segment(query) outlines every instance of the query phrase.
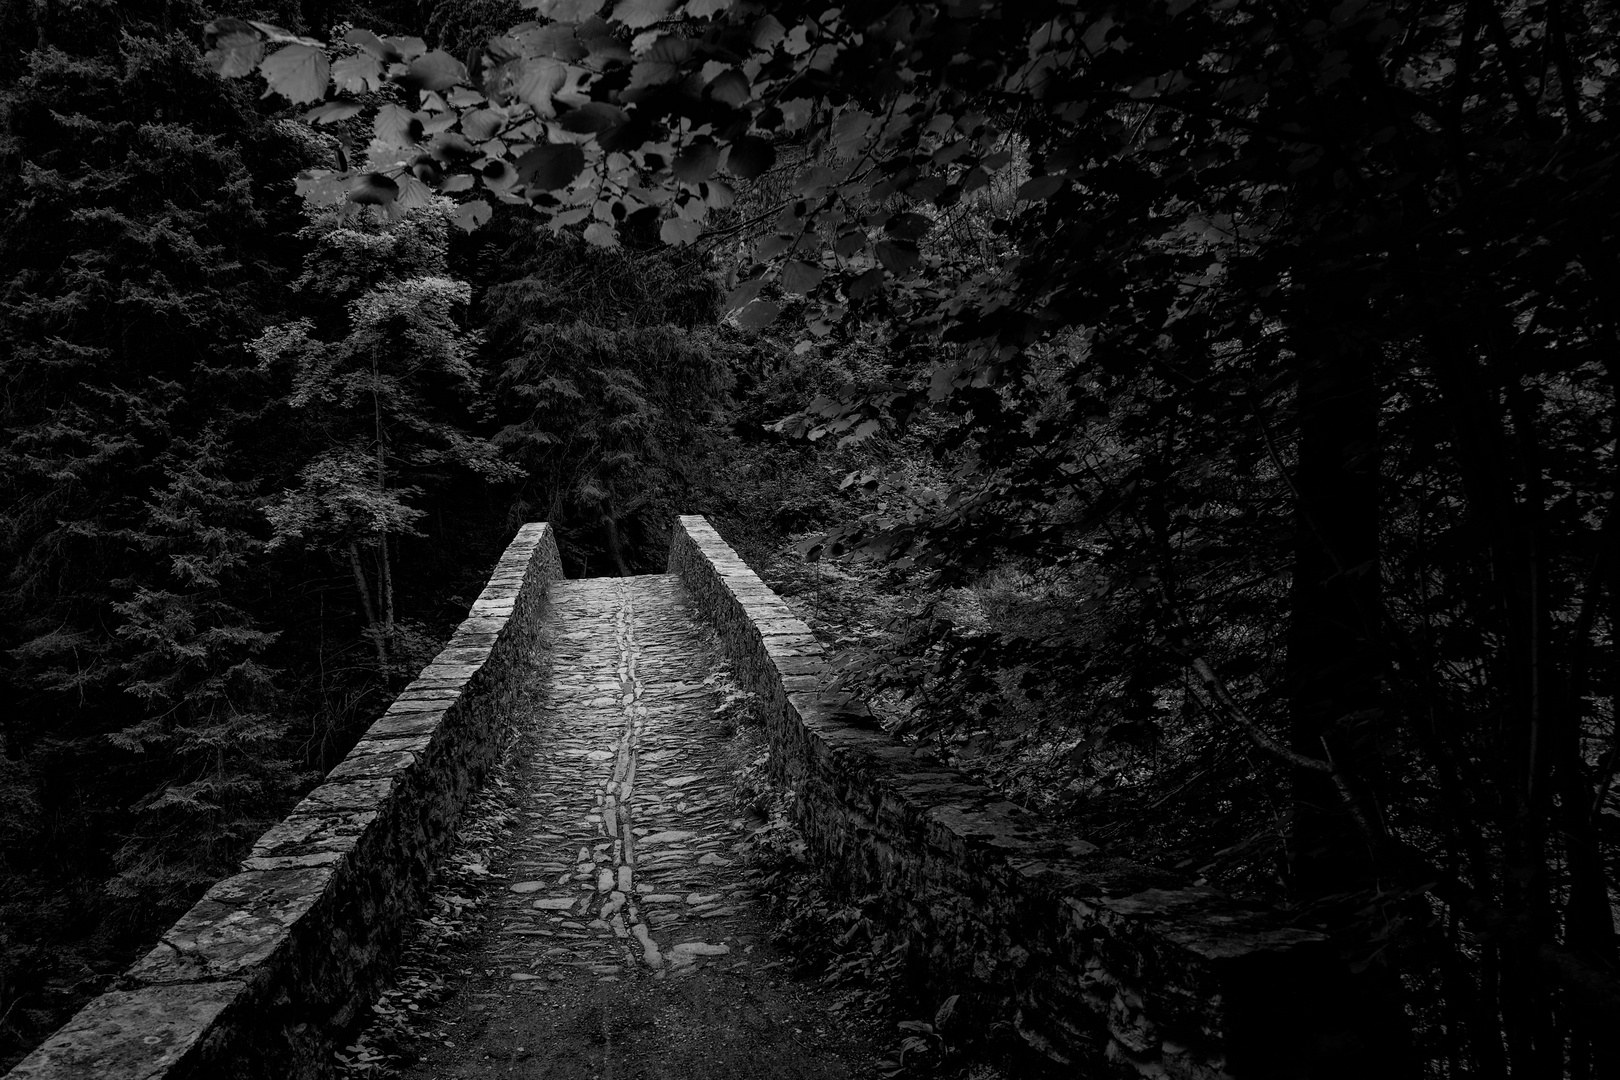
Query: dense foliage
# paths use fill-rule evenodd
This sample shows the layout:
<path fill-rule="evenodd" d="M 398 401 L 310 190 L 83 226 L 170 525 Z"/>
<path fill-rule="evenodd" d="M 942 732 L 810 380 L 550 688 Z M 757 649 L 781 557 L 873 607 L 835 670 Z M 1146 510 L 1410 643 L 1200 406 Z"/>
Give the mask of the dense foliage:
<path fill-rule="evenodd" d="M 1362 944 L 1362 962 L 1403 972 L 1425 1056 L 1445 1069 L 1485 1075 L 1604 1071 L 1594 1020 L 1618 1006 L 1612 909 L 1615 625 L 1613 438 L 1612 199 L 1614 28 L 1603 4 L 1117 3 L 760 4 L 722 0 L 531 1 L 538 15 L 461 60 L 409 40 L 349 35 L 340 66 L 395 81 L 417 97 L 377 112 L 368 159 L 303 181 L 311 199 L 410 203 L 431 188 L 486 192 L 463 206 L 471 228 L 493 200 L 528 203 L 605 248 L 652 224 L 670 245 L 701 243 L 703 219 L 735 202 L 735 184 L 768 175 L 782 142 L 811 144 L 728 299 L 744 326 L 768 326 L 792 296 L 809 297 L 808 349 L 874 322 L 895 354 L 932 342 L 932 362 L 809 406 L 796 428 L 871 438 L 930 412 L 950 418 L 937 445 L 955 475 L 942 487 L 858 477 L 883 502 L 853 532 L 828 539 L 957 580 L 1007 565 L 1036 576 L 1051 616 L 1014 634 L 941 620 L 924 686 L 1052 700 L 1053 714 L 1141 741 L 1190 724 L 1242 734 L 1289 797 L 1280 866 L 1292 901 Z M 262 61 L 271 86 L 298 102 L 328 97 L 322 45 L 294 40 Z M 1015 202 L 992 217 L 990 243 L 957 243 L 949 232 L 996 176 L 1016 175 Z M 247 72 L 276 33 L 219 21 L 212 41 L 221 70 Z M 363 115 L 340 98 L 311 112 L 315 121 Z M 1110 687 L 1103 710 L 1078 699 Z"/>
<path fill-rule="evenodd" d="M 298 757 L 263 753 L 291 715 L 323 716 L 408 667 L 450 594 L 418 581 L 409 618 L 392 611 L 401 565 L 452 566 L 445 538 L 494 537 L 516 515 L 559 518 L 585 569 L 643 570 L 667 513 L 707 507 L 788 530 L 841 525 L 805 546 L 811 556 L 855 551 L 882 561 L 900 637 L 856 670 L 900 725 L 1046 808 L 1122 834 L 1334 932 L 1349 959 L 1412 1017 L 1409 1061 L 1437 1075 L 1606 1075 L 1616 1064 L 1600 1023 L 1620 1008 L 1615 927 L 1620 591 L 1615 518 L 1615 13 L 1585 0 L 1248 1 L 862 0 L 836 8 L 794 0 L 521 0 L 435 6 L 419 39 L 400 24 L 306 26 L 270 13 L 213 12 L 205 44 L 228 90 L 183 96 L 174 87 L 205 78 L 189 38 L 157 30 L 76 53 L 46 31 L 5 93 L 7 250 L 23 252 L 5 298 L 15 344 L 6 370 L 7 672 L 28 720 L 9 734 L 7 852 L 40 843 L 73 799 L 49 788 L 95 765 L 122 781 L 93 804 L 156 814 L 165 831 L 119 828 L 118 888 L 207 877 L 168 868 L 176 836 L 240 834 Z M 716 292 L 694 274 L 711 252 L 732 261 L 723 299 L 741 330 L 783 335 L 778 357 L 711 323 Z M 239 93 L 262 77 L 320 133 L 295 139 Z M 830 522 L 824 466 L 840 466 L 859 514 Z M 328 617 L 351 654 L 334 689 L 323 662 Z M 277 192 L 294 162 L 314 233 Z M 322 552 L 324 584 L 291 583 Z"/>

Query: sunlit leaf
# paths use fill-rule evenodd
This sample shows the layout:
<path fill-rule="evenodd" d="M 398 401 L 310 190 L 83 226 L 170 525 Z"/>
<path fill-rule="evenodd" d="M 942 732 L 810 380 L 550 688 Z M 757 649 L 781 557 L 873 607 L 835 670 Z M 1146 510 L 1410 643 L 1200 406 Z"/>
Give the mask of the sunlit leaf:
<path fill-rule="evenodd" d="M 389 104 L 380 107 L 374 119 L 374 139 L 384 147 L 400 149 L 412 146 L 421 141 L 424 136 L 422 116 L 396 105 Z"/>
<path fill-rule="evenodd" d="M 345 33 L 343 40 L 347 43 L 357 46 L 379 61 L 390 62 L 404 58 L 398 49 L 370 31 L 356 28 Z"/>
<path fill-rule="evenodd" d="M 664 221 L 660 229 L 660 239 L 666 244 L 673 246 L 684 246 L 695 242 L 702 233 L 701 223 L 677 218 L 669 218 Z"/>
<path fill-rule="evenodd" d="M 506 114 L 502 111 L 494 109 L 477 109 L 462 115 L 460 123 L 463 134 L 473 142 L 483 142 L 494 136 L 506 122 Z"/>
<path fill-rule="evenodd" d="M 330 63 L 323 49 L 303 44 L 289 44 L 263 60 L 260 69 L 271 89 L 297 104 L 318 101 L 325 96 L 330 74 Z"/>
<path fill-rule="evenodd" d="M 378 90 L 382 84 L 382 64 L 376 57 L 364 52 L 338 58 L 332 65 L 332 76 L 337 89 L 343 92 L 356 93 Z"/>
<path fill-rule="evenodd" d="M 685 9 L 685 14 L 695 18 L 708 18 L 728 9 L 734 4 L 736 0 L 688 0 Z"/>
<path fill-rule="evenodd" d="M 619 246 L 619 240 L 617 232 L 614 227 L 602 222 L 595 222 L 584 230 L 583 237 L 586 241 L 594 246 L 604 248 L 615 248 Z"/>
<path fill-rule="evenodd" d="M 433 193 L 431 188 L 412 175 L 403 175 L 397 180 L 398 191 L 394 205 L 395 209 L 401 212 L 424 208 L 431 204 Z"/>
<path fill-rule="evenodd" d="M 611 17 L 615 21 L 633 29 L 640 29 L 650 26 L 666 17 L 677 0 L 620 0 L 614 6 Z"/>
<path fill-rule="evenodd" d="M 546 57 L 515 61 L 516 67 L 511 79 L 510 92 L 516 99 L 530 105 L 539 116 L 548 117 L 556 115 L 552 95 L 564 86 L 567 76 L 566 66 L 558 60 Z"/>
<path fill-rule="evenodd" d="M 422 89 L 437 92 L 447 90 L 454 86 L 465 84 L 470 80 L 465 67 L 461 62 L 442 50 L 433 50 L 411 61 L 406 75 L 400 79 L 401 84 L 411 88 Z"/>

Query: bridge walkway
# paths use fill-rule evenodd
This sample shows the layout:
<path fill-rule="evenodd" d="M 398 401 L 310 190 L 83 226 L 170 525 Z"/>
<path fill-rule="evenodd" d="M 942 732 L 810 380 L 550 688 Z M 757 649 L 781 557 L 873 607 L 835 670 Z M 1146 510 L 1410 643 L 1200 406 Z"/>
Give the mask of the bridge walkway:
<path fill-rule="evenodd" d="M 657 1078 L 777 1077 L 822 1080 L 867 1075 L 876 1056 L 824 1000 L 788 978 L 737 852 L 745 829 L 734 801 L 726 733 L 714 718 L 714 683 L 720 664 L 713 632 L 689 615 L 680 581 L 671 575 L 557 581 L 553 585 L 539 645 L 551 653 L 550 673 L 516 779 L 524 805 L 503 860 L 493 864 L 488 930 L 468 960 L 474 973 L 430 1021 L 454 1032 L 405 1074 L 410 1077 Z"/>

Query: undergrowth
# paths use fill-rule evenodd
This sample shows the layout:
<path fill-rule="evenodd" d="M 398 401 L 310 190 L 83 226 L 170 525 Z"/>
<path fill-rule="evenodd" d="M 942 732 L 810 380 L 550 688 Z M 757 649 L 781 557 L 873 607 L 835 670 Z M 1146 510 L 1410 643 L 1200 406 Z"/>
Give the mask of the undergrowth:
<path fill-rule="evenodd" d="M 958 1015 L 959 994 L 929 1003 L 929 991 L 908 978 L 909 943 L 902 934 L 887 927 L 881 917 L 879 894 L 851 898 L 836 891 L 810 861 L 807 843 L 796 824 L 795 793 L 773 779 L 769 770 L 769 740 L 756 695 L 738 688 L 728 675 L 720 676 L 717 718 L 731 730 L 727 751 L 736 800 L 751 828 L 741 855 L 774 919 L 773 940 L 791 958 L 792 974 L 820 987 L 831 999 L 829 1011 L 855 1022 L 889 1027 L 893 1042 L 886 1058 L 877 1063 L 880 1076 L 916 1080 L 1002 1080 L 1007 1074 L 985 1058 L 984 1040 L 973 1037 Z"/>

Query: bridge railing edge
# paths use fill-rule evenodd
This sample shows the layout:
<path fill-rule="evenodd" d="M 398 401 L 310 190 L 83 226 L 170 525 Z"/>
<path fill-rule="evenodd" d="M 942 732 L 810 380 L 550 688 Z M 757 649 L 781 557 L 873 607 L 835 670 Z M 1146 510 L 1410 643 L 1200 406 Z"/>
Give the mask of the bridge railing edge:
<path fill-rule="evenodd" d="M 1193 1077 L 1361 1076 L 1381 1059 L 1392 1016 L 1346 969 L 1323 935 L 1291 926 L 1281 914 L 1107 852 L 1034 816 L 883 730 L 862 701 L 830 690 L 834 673 L 811 631 L 700 515 L 680 516 L 672 532 L 669 568 L 719 635 L 727 657 L 766 709 L 773 772 L 794 790 L 800 828 L 822 864 L 850 894 L 882 896 L 890 925 L 905 932 L 940 996 L 965 991 L 985 1010 L 984 1019 L 1008 1021 L 1031 1047 L 1053 1061 L 1100 1069 L 1095 1075 Z"/>
<path fill-rule="evenodd" d="M 327 1075 L 332 1065 L 333 1040 L 375 996 L 439 862 L 454 840 L 459 818 L 500 749 L 500 720 L 534 659 L 536 633 L 548 586 L 563 575 L 552 528 L 544 522 L 524 524 L 502 554 L 479 597 L 446 645 L 318 786 L 258 840 L 237 874 L 216 883 L 111 990 L 94 999 L 8 1073 L 5 1080 L 188 1080 L 194 1078 L 286 1080 Z"/>

